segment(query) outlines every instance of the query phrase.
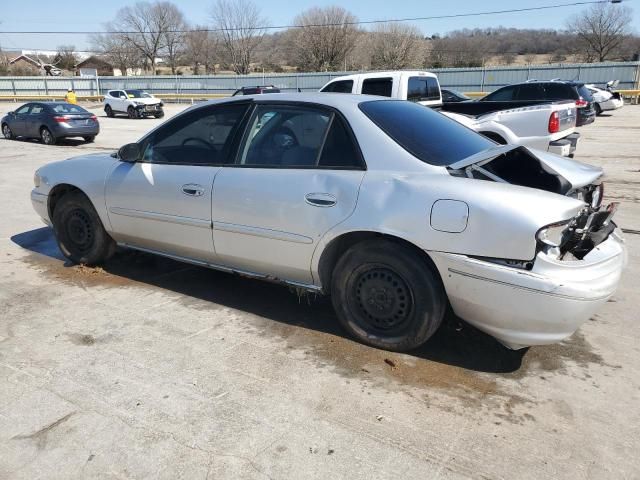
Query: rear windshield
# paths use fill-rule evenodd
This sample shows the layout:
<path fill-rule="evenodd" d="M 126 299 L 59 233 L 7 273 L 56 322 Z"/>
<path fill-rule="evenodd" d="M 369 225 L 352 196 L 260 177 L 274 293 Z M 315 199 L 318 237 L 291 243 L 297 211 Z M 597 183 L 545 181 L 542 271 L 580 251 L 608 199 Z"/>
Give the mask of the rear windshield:
<path fill-rule="evenodd" d="M 578 87 L 578 92 L 581 97 L 585 100 L 590 102 L 593 101 L 592 95 L 588 88 L 583 84 Z"/>
<path fill-rule="evenodd" d="M 422 161 L 432 165 L 441 166 L 446 166 L 490 148 L 495 147 L 495 143 L 455 121 L 425 106 L 418 104 L 402 101 L 391 100 L 389 101 L 367 101 L 359 104 L 359 109 L 393 140 L 410 153 Z"/>
<path fill-rule="evenodd" d="M 50 107 L 55 113 L 72 114 L 84 114 L 89 112 L 83 108 L 76 105 L 64 103 L 56 104 L 50 105 Z"/>

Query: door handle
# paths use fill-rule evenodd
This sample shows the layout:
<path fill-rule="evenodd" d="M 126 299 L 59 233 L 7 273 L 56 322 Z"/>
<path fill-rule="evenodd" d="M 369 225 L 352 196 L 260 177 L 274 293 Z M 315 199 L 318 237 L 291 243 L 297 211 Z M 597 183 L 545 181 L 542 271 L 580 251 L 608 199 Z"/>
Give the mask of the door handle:
<path fill-rule="evenodd" d="M 320 207 L 331 207 L 337 204 L 337 200 L 334 195 L 326 193 L 310 193 L 305 196 L 305 202 L 313 206 Z"/>
<path fill-rule="evenodd" d="M 205 188 L 200 185 L 196 184 L 186 184 L 182 186 L 182 191 L 185 195 L 199 197 L 197 196 L 202 196 L 204 193 L 204 189 Z"/>

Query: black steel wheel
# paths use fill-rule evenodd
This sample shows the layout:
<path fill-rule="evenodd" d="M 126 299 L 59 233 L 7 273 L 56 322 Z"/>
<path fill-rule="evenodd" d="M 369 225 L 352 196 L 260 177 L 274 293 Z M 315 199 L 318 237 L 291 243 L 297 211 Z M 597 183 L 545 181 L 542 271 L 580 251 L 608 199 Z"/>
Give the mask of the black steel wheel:
<path fill-rule="evenodd" d="M 332 275 L 331 286 L 332 303 L 342 325 L 355 337 L 364 343 L 380 348 L 396 351 L 405 351 L 418 347 L 429 339 L 440 326 L 445 313 L 446 297 L 439 274 L 431 262 L 409 246 L 388 239 L 375 239 L 359 243 L 347 250 L 339 260 Z"/>
<path fill-rule="evenodd" d="M 58 202 L 53 213 L 53 226 L 58 245 L 63 254 L 73 262 L 90 265 L 100 264 L 108 259 L 115 251 L 115 243 L 105 230 L 96 211 L 87 197 L 78 191 L 65 194 Z"/>

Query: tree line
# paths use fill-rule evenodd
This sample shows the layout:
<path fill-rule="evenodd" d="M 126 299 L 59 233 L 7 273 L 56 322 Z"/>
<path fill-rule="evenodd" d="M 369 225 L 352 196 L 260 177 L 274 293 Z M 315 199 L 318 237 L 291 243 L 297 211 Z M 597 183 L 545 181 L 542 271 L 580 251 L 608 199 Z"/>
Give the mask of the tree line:
<path fill-rule="evenodd" d="M 215 0 L 209 10 L 208 23 L 190 25 L 177 5 L 169 1 L 161 0 L 153 2 L 140 2 L 120 9 L 112 20 L 104 25 L 104 32 L 92 35 L 90 41 L 93 49 L 124 74 L 140 70 L 155 75 L 158 71 L 158 59 L 174 74 L 181 74 L 186 67 L 194 74 L 214 74 L 221 70 L 244 74 L 256 71 L 322 71 L 483 66 L 487 64 L 540 63 L 542 55 L 547 62 L 629 60 L 637 59 L 640 48 L 640 38 L 631 32 L 631 9 L 626 6 L 603 3 L 596 4 L 567 19 L 564 30 L 495 28 L 457 30 L 446 34 L 425 36 L 416 26 L 406 23 L 380 23 L 369 29 L 360 28 L 357 17 L 342 6 L 313 7 L 296 15 L 290 28 L 270 33 L 269 20 L 252 0 Z M 73 69 L 73 46 L 61 46 L 55 59 L 62 69 Z M 0 55 L 0 74 L 2 70 L 2 59 Z"/>

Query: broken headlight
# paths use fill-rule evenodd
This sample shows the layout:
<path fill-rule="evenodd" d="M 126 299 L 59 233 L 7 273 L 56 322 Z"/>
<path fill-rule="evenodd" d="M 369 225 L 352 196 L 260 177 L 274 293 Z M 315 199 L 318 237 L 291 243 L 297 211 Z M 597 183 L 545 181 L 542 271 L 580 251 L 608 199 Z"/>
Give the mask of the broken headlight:
<path fill-rule="evenodd" d="M 557 247 L 561 245 L 564 233 L 569 222 L 565 221 L 548 225 L 539 230 L 536 236 L 537 240 L 541 242 L 546 245 L 553 247 Z"/>

